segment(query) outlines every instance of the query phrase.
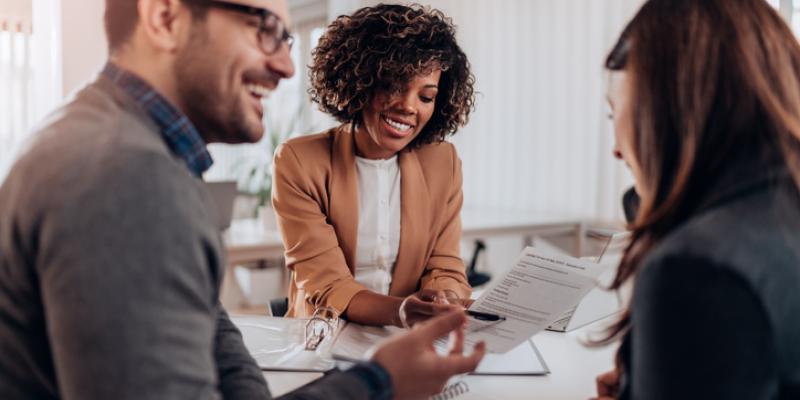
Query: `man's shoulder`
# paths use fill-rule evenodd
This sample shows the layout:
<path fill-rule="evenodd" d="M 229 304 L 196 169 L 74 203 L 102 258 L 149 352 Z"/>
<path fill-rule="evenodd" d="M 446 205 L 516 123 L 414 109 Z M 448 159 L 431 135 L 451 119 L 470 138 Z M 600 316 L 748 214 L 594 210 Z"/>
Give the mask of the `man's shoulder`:
<path fill-rule="evenodd" d="M 102 84 L 95 82 L 76 94 L 68 103 L 53 112 L 35 131 L 32 140 L 20 154 L 9 174 L 4 186 L 15 186 L 5 194 L 37 204 L 39 199 L 45 204 L 55 199 L 63 200 L 73 195 L 78 196 L 82 190 L 90 190 L 95 186 L 110 184 L 118 190 L 123 190 L 130 185 L 122 184 L 121 179 L 176 180 L 187 173 L 180 170 L 180 164 L 173 158 L 154 125 L 141 115 L 133 102 L 127 103 Z"/>
<path fill-rule="evenodd" d="M 110 82 L 100 79 L 78 92 L 64 105 L 52 113 L 41 123 L 35 129 L 28 147 L 19 156 L 19 164 L 32 163 L 41 164 L 41 160 L 46 159 L 52 168 L 73 167 L 84 165 L 106 154 L 114 154 L 122 152 L 135 153 L 156 153 L 169 157 L 169 150 L 161 138 L 156 126 L 134 102 Z"/>
<path fill-rule="evenodd" d="M 137 104 L 120 89 L 107 80 L 101 78 L 79 91 L 61 107 L 52 113 L 34 129 L 33 140 L 30 150 L 38 150 L 65 146 L 89 152 L 94 152 L 109 146 L 145 147 L 154 150 L 168 150 L 159 136 L 157 128 L 154 123 Z"/>

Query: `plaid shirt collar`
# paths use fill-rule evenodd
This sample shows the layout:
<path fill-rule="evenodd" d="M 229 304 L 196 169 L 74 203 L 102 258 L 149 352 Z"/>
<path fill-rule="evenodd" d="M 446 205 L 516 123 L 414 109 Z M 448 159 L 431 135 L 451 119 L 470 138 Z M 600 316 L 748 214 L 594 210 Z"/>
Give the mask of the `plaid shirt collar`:
<path fill-rule="evenodd" d="M 188 118 L 173 106 L 162 96 L 143 80 L 137 76 L 120 68 L 109 62 L 104 67 L 102 74 L 121 88 L 137 102 L 156 123 L 163 138 L 172 152 L 184 161 L 190 170 L 199 178 L 212 165 L 213 161 L 200 134 Z"/>

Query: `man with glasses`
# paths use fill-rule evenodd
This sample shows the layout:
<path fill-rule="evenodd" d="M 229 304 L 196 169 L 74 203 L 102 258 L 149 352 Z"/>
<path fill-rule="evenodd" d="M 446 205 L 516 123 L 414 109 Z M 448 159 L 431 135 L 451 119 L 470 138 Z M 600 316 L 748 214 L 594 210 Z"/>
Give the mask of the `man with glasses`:
<path fill-rule="evenodd" d="M 213 163 L 205 145 L 212 142 L 238 143 L 259 141 L 263 134 L 261 99 L 295 72 L 289 56 L 291 41 L 286 0 L 106 0 L 106 28 L 111 57 L 98 78 L 45 121 L 29 151 L 21 155 L 0 191 L 0 399 L 159 399 L 270 398 L 263 375 L 245 349 L 238 331 L 217 301 L 224 264 L 223 246 L 200 175 Z M 480 346 L 469 357 L 462 355 L 462 340 L 455 340 L 452 354 L 442 357 L 433 352 L 432 341 L 451 332 L 459 333 L 465 318 L 456 310 L 380 347 L 371 361 L 324 378 L 290 394 L 287 398 L 334 399 L 383 398 L 421 398 L 439 390 L 451 375 L 474 370 L 484 351 Z"/>

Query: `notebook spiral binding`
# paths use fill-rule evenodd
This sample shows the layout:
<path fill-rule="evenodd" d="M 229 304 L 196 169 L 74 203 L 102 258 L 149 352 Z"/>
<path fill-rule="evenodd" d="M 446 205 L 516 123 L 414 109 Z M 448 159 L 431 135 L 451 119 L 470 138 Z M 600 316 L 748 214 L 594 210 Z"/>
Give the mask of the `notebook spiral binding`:
<path fill-rule="evenodd" d="M 469 387 L 466 382 L 462 381 L 458 381 L 445 387 L 442 392 L 438 394 L 431 397 L 430 400 L 448 400 L 456 398 L 458 396 L 469 392 Z"/>

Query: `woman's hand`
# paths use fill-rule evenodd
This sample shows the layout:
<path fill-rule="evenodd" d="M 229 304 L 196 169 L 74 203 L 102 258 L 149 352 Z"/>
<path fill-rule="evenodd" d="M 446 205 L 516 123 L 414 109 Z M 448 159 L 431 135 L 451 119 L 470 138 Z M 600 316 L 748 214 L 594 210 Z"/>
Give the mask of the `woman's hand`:
<path fill-rule="evenodd" d="M 598 396 L 592 400 L 611 400 L 616 399 L 619 394 L 619 373 L 617 369 L 614 369 L 596 377 L 597 391 Z"/>
<path fill-rule="evenodd" d="M 450 291 L 427 289 L 423 289 L 407 297 L 406 297 L 400 305 L 398 312 L 400 326 L 408 328 L 419 322 L 429 319 L 429 318 L 455 310 L 462 310 L 464 307 L 460 304 L 453 304 L 454 297 Z"/>

